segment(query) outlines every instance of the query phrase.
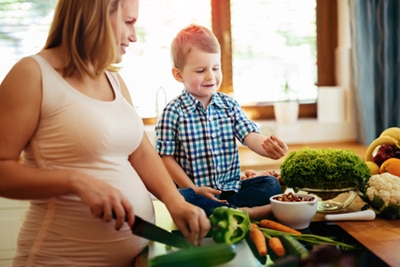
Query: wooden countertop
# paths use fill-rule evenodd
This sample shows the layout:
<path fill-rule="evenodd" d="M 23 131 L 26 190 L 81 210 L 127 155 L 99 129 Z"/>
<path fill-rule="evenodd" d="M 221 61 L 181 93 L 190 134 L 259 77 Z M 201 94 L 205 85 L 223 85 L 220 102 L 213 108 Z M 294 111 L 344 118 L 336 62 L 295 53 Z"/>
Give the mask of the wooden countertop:
<path fill-rule="evenodd" d="M 239 154 L 241 165 L 242 171 L 249 169 L 258 171 L 263 170 L 278 170 L 281 163 L 284 161 L 285 157 L 278 160 L 274 160 L 260 156 L 252 151 L 248 147 L 241 146 L 239 149 Z M 299 150 L 304 147 L 317 148 L 335 148 L 339 149 L 352 150 L 364 160 L 364 155 L 367 148 L 365 145 L 362 145 L 355 142 L 336 142 L 334 143 L 318 143 L 302 144 L 298 144 L 288 145 L 289 148 L 288 153 Z"/>
<path fill-rule="evenodd" d="M 350 221 L 336 222 L 340 227 L 357 240 L 365 247 L 390 266 L 400 266 L 400 255 L 396 253 L 400 250 L 400 220 L 392 220 L 377 218 L 373 221 Z"/>
<path fill-rule="evenodd" d="M 390 266 L 400 266 L 400 256 L 394 251 L 400 251 L 400 220 L 393 220 L 378 218 L 378 216 L 375 220 L 369 221 L 336 221 L 335 223 L 341 227 L 345 231 L 378 257 Z M 348 208 L 339 213 L 360 211 L 361 209 L 366 203 L 358 197 Z M 317 213 L 313 220 L 314 221 L 324 221 L 326 213 Z"/>

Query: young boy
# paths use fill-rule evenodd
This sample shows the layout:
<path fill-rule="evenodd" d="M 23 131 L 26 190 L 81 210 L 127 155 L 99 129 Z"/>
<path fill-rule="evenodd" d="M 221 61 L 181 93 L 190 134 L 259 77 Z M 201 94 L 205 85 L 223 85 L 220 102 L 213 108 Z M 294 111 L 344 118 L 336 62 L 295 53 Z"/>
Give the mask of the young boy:
<path fill-rule="evenodd" d="M 190 25 L 179 32 L 172 42 L 171 47 L 171 53 L 173 64 L 172 73 L 175 79 L 185 85 L 182 94 L 167 104 L 156 127 L 156 148 L 176 184 L 187 201 L 203 208 L 209 216 L 215 207 L 223 205 L 238 207 L 246 210 L 251 218 L 256 219 L 264 217 L 270 213 L 269 196 L 281 193 L 280 185 L 276 177 L 267 175 L 255 177 L 250 179 L 241 179 L 238 149 L 236 139 L 246 145 L 253 151 L 263 156 L 274 159 L 278 159 L 285 155 L 288 149 L 286 144 L 275 136 L 266 137 L 260 134 L 258 126 L 248 118 L 234 99 L 217 91 L 222 81 L 220 45 L 214 34 L 207 28 L 196 25 Z"/>

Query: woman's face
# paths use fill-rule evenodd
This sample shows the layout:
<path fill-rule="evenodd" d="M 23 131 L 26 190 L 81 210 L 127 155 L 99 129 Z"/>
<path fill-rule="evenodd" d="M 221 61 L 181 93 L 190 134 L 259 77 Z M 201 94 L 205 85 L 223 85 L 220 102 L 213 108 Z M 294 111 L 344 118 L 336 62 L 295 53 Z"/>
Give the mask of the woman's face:
<path fill-rule="evenodd" d="M 122 4 L 121 17 L 122 21 L 117 21 L 119 20 L 118 16 L 118 12 L 113 12 L 111 15 L 112 24 L 117 41 L 117 50 L 118 48 L 117 62 L 115 63 L 121 62 L 123 54 L 125 54 L 127 48 L 131 42 L 136 42 L 137 38 L 136 37 L 135 25 L 138 17 L 138 0 L 121 0 Z"/>

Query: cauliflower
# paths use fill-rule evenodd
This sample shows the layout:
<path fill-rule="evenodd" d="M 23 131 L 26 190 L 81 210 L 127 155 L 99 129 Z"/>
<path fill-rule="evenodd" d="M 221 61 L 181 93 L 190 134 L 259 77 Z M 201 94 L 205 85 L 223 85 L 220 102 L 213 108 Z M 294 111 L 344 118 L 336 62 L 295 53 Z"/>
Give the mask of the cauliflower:
<path fill-rule="evenodd" d="M 400 177 L 391 174 L 387 172 L 371 176 L 363 188 L 361 189 L 360 196 L 365 202 L 375 210 L 377 214 L 383 217 L 391 219 L 400 219 Z"/>

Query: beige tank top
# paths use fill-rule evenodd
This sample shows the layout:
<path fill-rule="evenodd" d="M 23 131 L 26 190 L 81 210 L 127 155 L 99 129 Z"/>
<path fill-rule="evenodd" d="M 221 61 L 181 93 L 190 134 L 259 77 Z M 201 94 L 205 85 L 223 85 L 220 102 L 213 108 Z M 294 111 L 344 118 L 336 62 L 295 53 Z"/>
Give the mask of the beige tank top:
<path fill-rule="evenodd" d="M 114 91 L 115 98 L 111 101 L 100 101 L 89 97 L 72 88 L 39 54 L 33 56 L 41 68 L 43 90 L 40 117 L 37 129 L 30 143 L 24 152 L 24 164 L 51 169 L 73 169 L 81 171 L 109 183 L 119 189 L 133 205 L 135 213 L 150 221 L 154 221 L 154 211 L 150 195 L 142 181 L 128 160 L 128 156 L 138 147 L 143 137 L 144 129 L 142 122 L 135 110 L 125 99 L 120 91 L 118 79 L 114 73 L 106 72 L 107 77 Z M 80 266 L 80 260 L 87 261 L 87 257 L 91 258 L 92 266 L 109 266 L 125 266 L 149 241 L 133 236 L 126 224 L 120 231 L 115 231 L 113 223 L 104 223 L 92 216 L 87 206 L 82 203 L 77 195 L 69 195 L 55 198 L 31 201 L 31 206 L 20 232 L 18 249 L 14 266 L 56 266 L 62 256 L 73 261 L 66 262 L 66 266 Z"/>

